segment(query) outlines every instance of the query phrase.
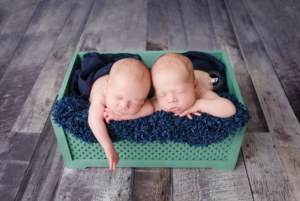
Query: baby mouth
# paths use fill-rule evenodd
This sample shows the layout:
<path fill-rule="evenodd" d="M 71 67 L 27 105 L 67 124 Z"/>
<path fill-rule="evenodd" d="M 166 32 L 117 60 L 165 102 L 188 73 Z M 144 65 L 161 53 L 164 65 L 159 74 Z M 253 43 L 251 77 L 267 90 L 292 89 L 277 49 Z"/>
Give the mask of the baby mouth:
<path fill-rule="evenodd" d="M 180 111 L 180 108 L 174 107 L 173 106 L 170 110 L 174 112 L 175 111 Z"/>
<path fill-rule="evenodd" d="M 117 111 L 113 111 L 114 113 L 118 115 L 122 115 L 123 113 Z"/>

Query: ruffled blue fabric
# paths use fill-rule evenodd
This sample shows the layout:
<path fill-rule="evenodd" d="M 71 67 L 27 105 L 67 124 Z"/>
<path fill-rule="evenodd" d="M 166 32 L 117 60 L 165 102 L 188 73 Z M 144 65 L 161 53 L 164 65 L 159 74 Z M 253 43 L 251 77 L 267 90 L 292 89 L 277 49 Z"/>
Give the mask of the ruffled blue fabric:
<path fill-rule="evenodd" d="M 231 94 L 223 92 L 218 95 L 225 98 L 226 98 L 233 102 L 237 110 L 236 114 L 234 116 L 227 118 L 216 117 L 203 112 L 201 116 L 192 115 L 193 120 L 191 120 L 186 117 L 177 117 L 172 113 L 162 111 L 158 111 L 151 115 L 134 120 L 118 121 L 111 121 L 110 124 L 106 124 L 108 132 L 112 142 L 116 142 L 128 139 L 130 142 L 141 143 L 153 142 L 166 143 L 169 141 L 177 143 L 186 143 L 192 147 L 206 147 L 214 143 L 221 142 L 228 137 L 229 134 L 233 135 L 244 127 L 247 122 L 248 124 L 251 120 L 247 107 L 237 101 L 237 99 Z M 88 143 L 98 143 L 89 126 L 88 121 L 88 112 L 90 104 L 89 102 L 82 99 L 77 99 L 72 95 L 67 95 L 55 103 L 52 109 L 52 115 L 54 122 L 78 139 Z"/>

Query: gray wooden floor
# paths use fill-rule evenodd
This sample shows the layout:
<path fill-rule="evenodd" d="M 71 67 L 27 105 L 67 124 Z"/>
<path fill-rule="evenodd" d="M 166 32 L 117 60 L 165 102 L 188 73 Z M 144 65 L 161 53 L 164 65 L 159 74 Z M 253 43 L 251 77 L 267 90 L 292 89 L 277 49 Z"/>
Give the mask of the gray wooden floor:
<path fill-rule="evenodd" d="M 296 0 L 197 0 L 84 0 L 0 0 L 0 6 L 0 200 L 81 200 L 180 200 L 279 200 L 300 200 L 300 73 L 300 2 Z M 89 168 L 82 170 L 66 169 L 49 118 L 50 111 L 58 93 L 74 51 L 133 51 L 155 50 L 226 50 L 229 54 L 242 95 L 253 119 L 248 126 L 236 167 L 234 171 L 217 171 L 212 169 L 142 168 L 119 168 L 115 171 L 111 171 L 106 168 Z"/>

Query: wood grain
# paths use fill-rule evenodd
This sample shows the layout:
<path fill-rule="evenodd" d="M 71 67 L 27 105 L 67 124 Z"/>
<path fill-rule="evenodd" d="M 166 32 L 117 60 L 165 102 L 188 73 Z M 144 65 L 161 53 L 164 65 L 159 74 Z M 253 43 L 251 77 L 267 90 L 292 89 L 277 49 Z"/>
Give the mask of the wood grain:
<path fill-rule="evenodd" d="M 167 8 L 168 17 L 168 21 L 169 35 L 168 33 L 169 50 L 188 50 L 186 35 L 185 30 L 182 13 L 180 8 L 180 4 L 178 0 L 176 1 L 168 1 Z"/>
<path fill-rule="evenodd" d="M 42 68 L 45 63 L 54 44 L 60 32 L 63 27 L 75 0 L 71 0 L 67 1 L 41 1 L 18 47 L 4 75 L 0 82 L 0 130 L 0 148 L 6 140 L 8 134 L 12 128 L 16 119 L 36 80 Z"/>
<path fill-rule="evenodd" d="M 213 31 L 213 35 L 215 39 L 215 45 L 214 50 L 226 50 L 228 54 L 235 74 L 249 74 L 246 66 L 244 60 L 242 53 L 240 49 L 239 44 L 237 39 L 229 16 L 227 10 L 226 6 L 223 0 L 213 0 L 208 2 L 209 14 L 210 14 Z"/>
<path fill-rule="evenodd" d="M 213 1 L 208 1 L 208 5 L 210 13 L 213 30 L 214 35 L 216 43 L 216 49 L 226 50 L 228 54 L 242 95 L 245 105 L 248 107 L 251 118 L 252 116 L 252 121 L 247 126 L 247 132 L 269 132 L 268 127 L 257 96 L 250 77 L 241 51 L 229 16 L 227 11 L 226 6 L 223 0 L 215 0 Z"/>
<path fill-rule="evenodd" d="M 39 138 L 39 134 L 33 133 L 17 133 L 13 132 L 8 134 L 8 137 L 0 152 L 0 194 L 1 200 L 14 200 L 17 194 L 25 173 L 27 169 L 33 154 Z"/>
<path fill-rule="evenodd" d="M 129 2 L 118 0 L 112 1 L 96 1 L 77 46 L 76 51 L 140 51 L 145 50 L 146 46 L 147 16 L 147 1 L 139 1 L 137 0 Z"/>
<path fill-rule="evenodd" d="M 251 75 L 252 80 L 255 85 L 256 90 L 262 106 L 270 131 L 272 137 L 275 145 L 282 165 L 285 173 L 286 178 L 291 189 L 295 200 L 300 197 L 300 184 L 299 182 L 300 178 L 299 174 L 296 173 L 300 171 L 300 159 L 299 155 L 300 145 L 300 126 L 296 117 L 290 105 L 282 87 L 279 82 L 277 75 Z"/>
<path fill-rule="evenodd" d="M 0 33 L 0 80 L 5 72 L 13 56 L 22 37 L 25 32 L 36 9 L 39 3 L 39 0 L 26 0 L 22 1 L 14 0 L 2 0 L 0 3 Z"/>
<path fill-rule="evenodd" d="M 286 180 L 273 140 L 270 133 L 245 133 L 245 135 L 242 146 L 243 154 L 247 170 L 252 192 L 255 201 L 276 200 L 285 200 L 292 201 L 293 197 L 289 187 Z"/>
<path fill-rule="evenodd" d="M 258 35 L 252 22 L 242 2 L 234 1 L 225 1 L 238 38 L 240 46 L 244 56 L 247 67 L 250 73 L 251 77 L 269 127 L 271 135 L 273 139 L 290 188 L 293 194 L 294 199 L 300 198 L 300 178 L 298 173 L 300 170 L 300 159 L 299 155 L 300 145 L 300 126 L 294 112 L 291 107 L 283 89 L 270 61 L 269 56 L 266 51 L 257 52 L 257 47 L 264 47 Z"/>
<path fill-rule="evenodd" d="M 247 125 L 246 132 L 269 132 L 269 130 L 263 111 L 258 98 L 254 87 L 251 78 L 249 74 L 236 74 L 235 76 L 237 80 L 238 84 L 240 88 L 241 94 L 243 98 L 245 106 L 248 108 L 251 118 L 252 116 L 251 122 Z"/>
<path fill-rule="evenodd" d="M 167 5 L 167 1 L 165 0 L 162 1 L 158 0 L 151 0 L 149 1 L 148 2 L 148 6 L 147 27 L 147 43 L 146 50 L 168 50 L 168 20 Z"/>
<path fill-rule="evenodd" d="M 42 131 L 53 104 L 56 96 L 59 92 L 59 90 L 64 78 L 78 41 L 82 32 L 94 2 L 94 0 L 90 0 L 86 1 L 77 1 L 74 5 L 65 24 L 56 41 L 45 64 L 38 77 L 12 129 L 12 131 L 25 132 L 32 132 L 41 133 Z"/>
<path fill-rule="evenodd" d="M 249 73 L 252 74 L 273 74 L 276 72 L 270 62 L 269 57 L 266 50 L 264 45 L 261 40 L 255 28 L 252 20 L 248 14 L 242 1 L 225 0 L 227 10 L 235 32 L 245 62 Z M 247 56 L 251 54 L 251 57 Z"/>
<path fill-rule="evenodd" d="M 207 169 L 205 168 L 191 168 L 189 169 L 185 168 L 181 169 L 175 168 L 173 170 L 173 201 L 182 200 L 222 200 L 226 201 L 231 200 L 235 201 L 238 200 L 253 200 L 250 187 L 248 181 L 247 174 L 245 168 L 244 162 L 241 154 L 240 153 L 235 170 L 231 171 Z"/>
<path fill-rule="evenodd" d="M 215 40 L 214 40 L 210 17 L 206 1 L 202 1 L 188 0 L 186 1 L 180 0 L 177 2 L 169 2 L 168 5 L 169 34 L 169 50 L 212 50 L 215 46 Z"/>
<path fill-rule="evenodd" d="M 172 199 L 172 186 L 171 169 L 169 168 L 135 168 L 134 176 L 133 189 L 133 195 L 132 200 L 136 201 L 141 200 L 145 201 L 150 200 L 158 200 L 171 201 Z"/>
<path fill-rule="evenodd" d="M 203 0 L 198 1 L 192 0 L 179 0 L 179 7 L 182 17 L 185 34 L 187 45 L 187 50 L 212 50 L 215 46 L 215 41 L 213 35 L 214 35 L 211 23 L 210 14 L 208 8 L 207 1 Z"/>
<path fill-rule="evenodd" d="M 253 1 L 245 0 L 245 6 L 263 43 L 277 74 L 286 94 L 299 122 L 300 122 L 300 109 L 299 105 L 300 101 L 300 59 L 299 55 L 300 49 L 299 42 L 300 44 L 299 31 L 300 33 L 299 11 L 294 8 L 300 3 L 292 2 L 290 1 L 291 6 L 284 2 L 275 1 L 271 3 L 270 1 L 265 0 L 254 3 Z M 284 8 L 285 12 L 281 12 Z"/>
<path fill-rule="evenodd" d="M 25 174 L 17 195 L 16 200 L 22 200 L 26 201 L 31 200 L 40 200 L 47 201 L 53 200 L 57 192 L 57 190 L 64 167 L 64 162 L 56 138 L 49 116 L 49 118 L 41 135 L 29 165 Z"/>
<path fill-rule="evenodd" d="M 132 196 L 133 170 L 132 168 L 118 168 L 114 171 L 112 171 L 107 168 L 98 168 L 76 169 L 69 169 L 65 168 L 63 174 L 58 191 L 57 195 L 55 200 L 59 201 L 64 200 L 122 200 L 131 200 Z"/>

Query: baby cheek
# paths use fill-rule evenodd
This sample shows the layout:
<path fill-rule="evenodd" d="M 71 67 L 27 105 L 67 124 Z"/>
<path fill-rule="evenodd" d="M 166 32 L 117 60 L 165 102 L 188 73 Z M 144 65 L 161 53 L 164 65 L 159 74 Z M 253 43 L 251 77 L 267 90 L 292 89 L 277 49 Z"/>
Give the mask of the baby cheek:
<path fill-rule="evenodd" d="M 158 104 L 161 109 L 165 111 L 166 111 L 170 108 L 168 108 L 168 104 L 167 99 L 165 99 L 161 98 L 163 99 L 158 99 Z"/>
<path fill-rule="evenodd" d="M 137 113 L 141 110 L 141 106 L 136 107 L 138 106 L 130 106 L 130 111 L 129 109 L 130 113 L 131 115 L 132 113 L 132 115 Z"/>
<path fill-rule="evenodd" d="M 182 107 L 184 107 L 184 109 L 190 109 L 188 108 L 192 107 L 193 103 L 194 105 L 195 100 L 191 98 L 183 98 L 182 103 Z"/>

